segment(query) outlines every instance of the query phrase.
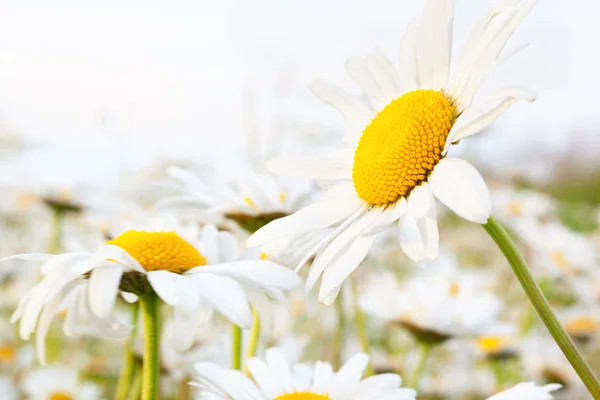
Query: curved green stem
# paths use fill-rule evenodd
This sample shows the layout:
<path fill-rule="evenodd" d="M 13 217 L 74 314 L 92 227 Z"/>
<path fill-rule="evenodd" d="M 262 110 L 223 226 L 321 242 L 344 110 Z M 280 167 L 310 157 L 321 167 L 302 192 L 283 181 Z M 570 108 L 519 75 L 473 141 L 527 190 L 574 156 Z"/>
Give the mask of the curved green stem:
<path fill-rule="evenodd" d="M 143 378 L 143 374 L 141 370 L 140 371 L 140 366 L 136 363 L 135 367 L 135 371 L 134 375 L 132 379 L 131 385 L 128 396 L 127 396 L 126 400 L 139 400 L 141 395 L 142 390 Z"/>
<path fill-rule="evenodd" d="M 236 370 L 241 370 L 242 366 L 242 329 L 233 323 L 232 328 L 232 368 Z"/>
<path fill-rule="evenodd" d="M 250 335 L 249 341 L 246 348 L 245 360 L 243 370 L 244 374 L 249 375 L 249 372 L 247 364 L 248 359 L 255 356 L 258 344 L 260 337 L 260 333 L 261 329 L 260 320 L 258 313 L 255 308 L 252 309 L 253 315 L 253 325 L 251 330 Z"/>
<path fill-rule="evenodd" d="M 419 383 L 424 373 L 426 365 L 432 349 L 434 345 L 430 342 L 420 341 L 419 344 L 419 354 L 417 362 L 409 379 L 407 387 L 414 388 L 412 389 L 418 390 Z"/>
<path fill-rule="evenodd" d="M 52 215 L 51 226 L 51 230 L 47 249 L 47 253 L 52 254 L 57 254 L 61 247 L 61 240 L 63 227 L 64 217 L 65 211 L 59 208 L 53 207 L 51 210 Z"/>
<path fill-rule="evenodd" d="M 139 304 L 135 302 L 132 306 L 131 316 L 133 328 L 128 339 L 123 365 L 121 370 L 115 395 L 115 400 L 126 400 L 134 375 L 136 367 L 136 363 L 134 347 L 135 341 L 137 334 L 137 328 L 139 312 Z"/>
<path fill-rule="evenodd" d="M 490 217 L 487 223 L 482 225 L 494 240 L 507 259 L 525 292 L 552 336 L 595 400 L 600 399 L 600 383 L 592 370 L 585 360 L 580 352 L 562 326 L 552 310 L 550 305 L 539 287 L 536 283 L 527 264 L 514 243 L 503 227 L 494 219 Z"/>
<path fill-rule="evenodd" d="M 139 297 L 140 304 L 144 325 L 144 346 L 142 396 L 142 400 L 157 400 L 159 395 L 159 374 L 160 370 L 159 357 L 159 344 L 160 340 L 159 333 L 159 298 L 152 290 Z"/>

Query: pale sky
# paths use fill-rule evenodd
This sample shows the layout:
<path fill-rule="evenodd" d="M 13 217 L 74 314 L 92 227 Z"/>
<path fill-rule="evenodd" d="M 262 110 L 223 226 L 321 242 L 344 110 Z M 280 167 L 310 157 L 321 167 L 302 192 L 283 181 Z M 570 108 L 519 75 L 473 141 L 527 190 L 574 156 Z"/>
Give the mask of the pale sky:
<path fill-rule="evenodd" d="M 344 71 L 345 58 L 380 48 L 395 62 L 399 40 L 409 19 L 419 16 L 423 0 L 306 0 L 152 1 L 144 0 L 116 1 L 59 0 L 50 2 L 42 0 L 0 0 L 0 114 L 9 128 L 56 147 L 53 151 L 36 150 L 19 161 L 19 176 L 50 175 L 57 181 L 74 179 L 107 180 L 117 178 L 119 164 L 129 167 L 145 164 L 159 156 L 199 157 L 210 148 L 225 149 L 241 142 L 241 87 L 249 81 L 267 98 L 282 71 L 294 77 L 286 112 L 298 118 L 319 119 L 335 127 L 344 127 L 337 115 L 312 97 L 304 85 L 315 76 L 329 78 L 357 93 Z M 509 48 L 528 42 L 531 46 L 495 75 L 489 85 L 507 83 L 529 85 L 541 95 L 535 104 L 518 104 L 500 122 L 481 147 L 510 152 L 522 141 L 560 148 L 575 129 L 592 129 L 600 126 L 597 109 L 600 102 L 600 61 L 596 42 L 600 34 L 600 3 L 590 0 L 541 0 L 529 19 L 515 35 Z M 483 0 L 457 0 L 456 41 L 457 47 L 484 12 L 498 2 Z"/>

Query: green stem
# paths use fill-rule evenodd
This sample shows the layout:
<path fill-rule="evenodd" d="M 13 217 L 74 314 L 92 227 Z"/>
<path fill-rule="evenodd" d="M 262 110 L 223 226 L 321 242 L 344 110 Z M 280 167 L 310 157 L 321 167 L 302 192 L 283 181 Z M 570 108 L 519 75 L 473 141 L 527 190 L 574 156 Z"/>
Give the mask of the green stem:
<path fill-rule="evenodd" d="M 592 370 L 585 360 L 580 352 L 562 326 L 552 310 L 550 305 L 539 287 L 536 283 L 527 264 L 514 243 L 503 227 L 491 216 L 487 223 L 482 225 L 494 240 L 510 264 L 520 283 L 531 302 L 552 336 L 595 400 L 600 400 L 600 383 Z"/>
<path fill-rule="evenodd" d="M 134 375 L 132 379 L 131 386 L 129 393 L 126 400 L 140 400 L 142 390 L 143 378 L 143 374 L 138 363 L 136 363 L 135 367 L 135 371 Z"/>
<path fill-rule="evenodd" d="M 159 373 L 160 369 L 159 358 L 159 297 L 152 291 L 142 294 L 139 298 L 144 325 L 144 348 L 143 369 L 142 400 L 157 400 L 159 395 Z"/>
<path fill-rule="evenodd" d="M 115 400 L 126 400 L 135 371 L 136 365 L 136 360 L 134 348 L 135 341 L 137 334 L 137 330 L 139 311 L 139 304 L 135 302 L 132 306 L 131 316 L 133 328 L 128 339 L 124 360 L 119 378 L 115 396 Z"/>
<path fill-rule="evenodd" d="M 244 374 L 249 375 L 249 372 L 247 364 L 247 360 L 255 356 L 258 344 L 260 337 L 260 333 L 261 329 L 260 320 L 258 313 L 255 308 L 252 309 L 253 315 L 253 325 L 251 330 L 250 335 L 249 341 L 246 348 L 246 353 L 244 366 L 243 370 Z"/>
<path fill-rule="evenodd" d="M 61 240 L 64 217 L 65 211 L 57 207 L 52 207 L 51 211 L 52 215 L 50 236 L 48 242 L 47 253 L 52 254 L 56 254 L 59 252 L 61 245 Z"/>
<path fill-rule="evenodd" d="M 352 292 L 353 304 L 355 319 L 357 334 L 358 335 L 362 350 L 365 354 L 369 355 L 370 348 L 367 327 L 364 313 L 363 312 L 358 303 L 358 287 L 356 279 L 352 276 L 350 276 Z M 374 374 L 373 367 L 371 363 L 369 363 L 365 371 L 365 378 Z"/>
<path fill-rule="evenodd" d="M 428 342 L 422 341 L 419 344 L 419 354 L 417 362 L 410 377 L 409 382 L 407 386 L 416 390 L 418 390 L 419 383 L 424 373 L 427 362 L 434 344 Z"/>
<path fill-rule="evenodd" d="M 242 366 L 242 329 L 233 323 L 232 328 L 232 368 L 236 370 L 241 370 Z"/>

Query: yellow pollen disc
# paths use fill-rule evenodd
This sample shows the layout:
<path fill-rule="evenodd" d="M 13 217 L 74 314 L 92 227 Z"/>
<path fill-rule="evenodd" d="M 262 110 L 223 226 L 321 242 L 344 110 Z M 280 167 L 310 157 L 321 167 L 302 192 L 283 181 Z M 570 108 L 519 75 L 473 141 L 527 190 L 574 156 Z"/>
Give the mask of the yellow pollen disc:
<path fill-rule="evenodd" d="M 510 339 L 505 336 L 483 336 L 485 337 L 480 337 L 476 339 L 477 343 L 479 347 L 483 352 L 493 354 L 498 353 L 504 349 L 506 345 L 510 343 Z"/>
<path fill-rule="evenodd" d="M 150 232 L 130 230 L 105 243 L 117 246 L 124 250 L 141 264 L 146 271 L 165 270 L 176 273 L 182 273 L 192 268 L 208 264 L 206 258 L 192 245 L 183 239 L 175 232 Z"/>
<path fill-rule="evenodd" d="M 550 256 L 552 260 L 564 273 L 569 274 L 573 272 L 572 267 L 570 263 L 566 258 L 565 254 L 563 252 L 559 251 L 555 251 L 550 254 Z"/>
<path fill-rule="evenodd" d="M 259 209 L 255 203 L 250 197 L 247 196 L 243 198 L 244 201 L 247 205 L 256 210 L 260 210 Z"/>
<path fill-rule="evenodd" d="M 406 196 L 416 186 L 424 181 L 442 157 L 442 152 L 448 135 L 456 117 L 454 107 L 441 91 L 427 90 L 417 90 L 405 94 L 394 100 L 381 110 L 364 130 L 355 151 L 352 178 L 357 195 L 369 204 L 384 205 L 396 202 L 400 198 Z"/>
<path fill-rule="evenodd" d="M 331 400 L 328 394 L 319 394 L 307 392 L 295 392 L 293 393 L 284 394 L 275 398 L 274 400 Z"/>
<path fill-rule="evenodd" d="M 589 317 L 582 317 L 565 322 L 564 326 L 567 332 L 572 335 L 581 335 L 590 334 L 596 331 L 598 324 L 593 318 Z"/>
<path fill-rule="evenodd" d="M 265 252 L 261 252 L 260 257 L 261 260 L 265 260 L 269 258 L 269 254 Z"/>
<path fill-rule="evenodd" d="M 8 345 L 3 345 L 1 346 L 0 347 L 0 363 L 11 363 L 16 360 L 17 352 L 14 346 Z"/>
<path fill-rule="evenodd" d="M 287 194 L 285 192 L 281 192 L 279 196 L 280 202 L 283 203 L 284 203 L 287 197 Z"/>
<path fill-rule="evenodd" d="M 49 400 L 74 400 L 74 398 L 72 396 L 65 392 L 55 392 L 51 394 L 50 393 Z"/>
<path fill-rule="evenodd" d="M 450 296 L 455 297 L 457 296 L 460 290 L 460 284 L 456 281 L 452 281 L 449 288 L 449 292 Z"/>
<path fill-rule="evenodd" d="M 507 205 L 506 210 L 505 212 L 507 216 L 519 216 L 523 214 L 522 205 L 521 203 L 516 201 L 512 201 Z"/>

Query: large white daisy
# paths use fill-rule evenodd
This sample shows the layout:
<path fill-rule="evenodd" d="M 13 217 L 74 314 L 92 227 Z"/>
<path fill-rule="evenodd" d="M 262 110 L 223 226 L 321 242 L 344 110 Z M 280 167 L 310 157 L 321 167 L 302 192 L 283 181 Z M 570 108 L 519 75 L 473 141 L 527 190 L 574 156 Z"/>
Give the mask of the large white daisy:
<path fill-rule="evenodd" d="M 32 371 L 23 379 L 22 388 L 28 399 L 35 400 L 101 400 L 101 391 L 99 387 L 91 383 L 82 382 L 78 377 L 79 372 L 77 370 L 63 367 L 49 367 L 45 368 L 40 368 Z"/>
<path fill-rule="evenodd" d="M 226 369 L 212 363 L 197 363 L 196 368 L 198 373 L 196 382 L 191 383 L 199 388 L 200 399 L 213 400 L 340 400 L 381 400 L 385 399 L 414 400 L 417 394 L 413 389 L 401 388 L 402 379 L 397 374 L 383 374 L 360 380 L 368 361 L 368 355 L 360 353 L 348 360 L 336 373 L 328 362 L 317 362 L 313 367 L 302 364 L 290 365 L 280 350 L 276 348 L 266 350 L 265 361 L 255 357 L 248 360 L 248 367 L 254 382 L 239 371 Z"/>
<path fill-rule="evenodd" d="M 397 222 L 400 244 L 408 256 L 417 261 L 437 258 L 439 242 L 435 201 L 435 197 L 461 217 L 482 224 L 488 220 L 491 210 L 488 188 L 477 170 L 465 160 L 447 157 L 448 147 L 467 137 L 482 131 L 518 100 L 534 101 L 534 96 L 526 89 L 511 87 L 500 90 L 483 103 L 474 103 L 473 99 L 488 73 L 515 52 L 502 53 L 506 42 L 534 5 L 536 1 L 523 1 L 490 13 L 474 31 L 456 62 L 454 72 L 450 80 L 450 67 L 454 5 L 452 0 L 428 0 L 420 26 L 410 23 L 401 43 L 399 71 L 382 53 L 376 53 L 365 58 L 355 57 L 349 59 L 346 66 L 349 74 L 362 89 L 369 101 L 369 105 L 336 86 L 324 81 L 315 81 L 310 88 L 321 99 L 342 113 L 349 125 L 344 147 L 330 157 L 284 158 L 272 160 L 268 166 L 271 171 L 290 176 L 347 181 L 338 184 L 328 191 L 320 202 L 309 206 L 291 216 L 274 221 L 255 233 L 248 242 L 249 246 L 258 246 L 279 238 L 317 231 L 336 225 L 337 229 L 309 251 L 303 262 L 316 254 L 308 280 L 308 289 L 323 274 L 319 297 L 322 301 L 331 302 L 339 290 L 343 281 L 362 261 L 381 231 Z"/>
<path fill-rule="evenodd" d="M 127 231 L 111 240 L 91 254 L 79 253 L 54 256 L 41 254 L 23 255 L 17 257 L 46 261 L 41 270 L 46 274 L 41 282 L 24 296 L 13 316 L 13 321 L 21 320 L 19 328 L 21 337 L 26 341 L 35 330 L 40 362 L 44 362 L 44 339 L 54 315 L 67 300 L 69 305 L 64 327 L 66 335 L 72 333 L 83 314 L 101 334 L 112 336 L 125 336 L 129 327 L 117 322 L 111 314 L 119 292 L 130 302 L 138 299 L 133 292 L 147 290 L 151 287 L 163 301 L 174 308 L 174 319 L 184 321 L 201 312 L 218 311 L 232 322 L 245 329 L 252 327 L 251 304 L 260 311 L 270 304 L 270 298 L 286 302 L 284 291 L 300 286 L 302 280 L 291 270 L 260 257 L 245 259 L 237 241 L 230 233 L 218 231 L 212 224 L 202 228 L 200 241 L 197 248 L 174 232 Z M 192 344 L 194 332 L 188 329 L 182 331 L 177 340 L 177 347 L 183 350 Z"/>

